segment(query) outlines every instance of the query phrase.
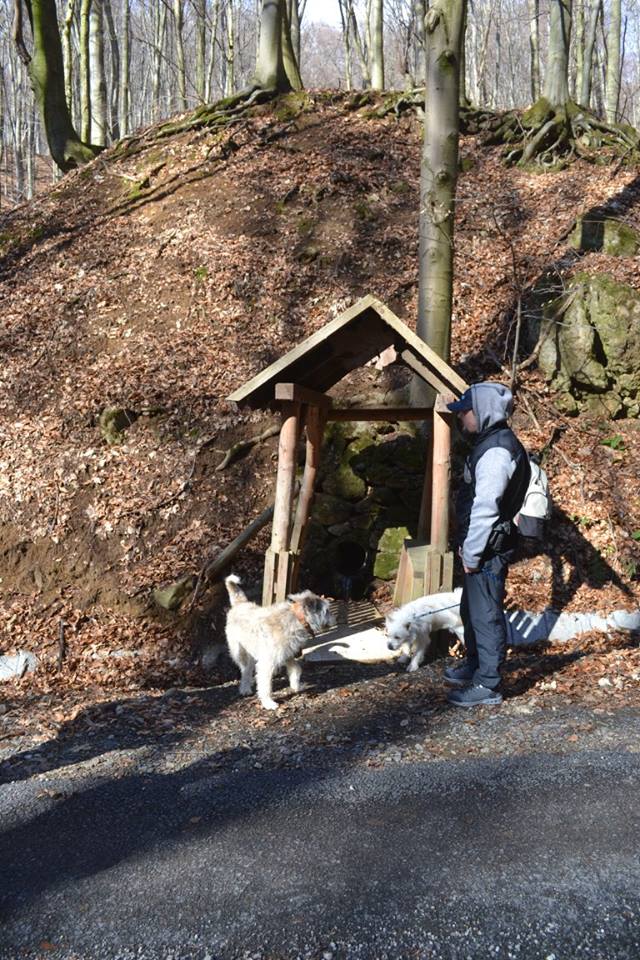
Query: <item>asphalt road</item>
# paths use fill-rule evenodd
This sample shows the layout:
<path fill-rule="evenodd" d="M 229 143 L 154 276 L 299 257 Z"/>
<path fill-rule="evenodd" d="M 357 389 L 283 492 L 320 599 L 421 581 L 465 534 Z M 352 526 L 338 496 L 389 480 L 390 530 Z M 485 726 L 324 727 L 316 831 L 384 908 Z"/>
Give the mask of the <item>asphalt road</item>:
<path fill-rule="evenodd" d="M 636 960 L 640 955 L 640 754 L 589 752 L 563 756 L 543 754 L 498 759 L 387 764 L 378 770 L 361 765 L 212 774 L 200 762 L 170 773 L 135 771 L 71 781 L 54 776 L 11 783 L 0 788 L 0 957 L 4 960 L 39 957 L 91 960 L 230 960 L 234 958 L 352 958 L 378 960 L 389 958 L 517 958 L 521 960 Z"/>

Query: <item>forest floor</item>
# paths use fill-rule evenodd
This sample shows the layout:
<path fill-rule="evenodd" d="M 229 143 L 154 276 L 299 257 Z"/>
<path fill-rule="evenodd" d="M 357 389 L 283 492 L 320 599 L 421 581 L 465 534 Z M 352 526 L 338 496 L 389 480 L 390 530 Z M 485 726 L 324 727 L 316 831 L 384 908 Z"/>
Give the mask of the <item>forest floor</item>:
<path fill-rule="evenodd" d="M 118 736 L 119 722 L 141 741 L 197 724 L 212 696 L 224 699 L 215 719 L 222 750 L 251 751 L 253 731 L 267 731 L 275 747 L 288 728 L 304 739 L 307 723 L 321 747 L 341 742 L 324 737 L 323 712 L 365 711 L 373 690 L 386 701 L 417 696 L 415 709 L 445 708 L 435 666 L 410 679 L 393 668 L 332 668 L 309 695 L 290 699 L 277 717 L 264 717 L 252 701 L 237 701 L 232 669 L 224 661 L 206 672 L 199 654 L 222 635 L 224 606 L 219 588 L 209 587 L 177 614 L 160 611 L 151 600 L 154 588 L 197 573 L 272 500 L 276 440 L 260 444 L 224 471 L 216 470 L 228 447 L 276 422 L 269 414 L 238 412 L 225 399 L 235 388 L 363 295 L 372 293 L 413 326 L 417 308 L 420 129 L 413 116 L 372 120 L 338 95 L 314 94 L 256 108 L 223 133 L 201 129 L 158 140 L 153 129 L 132 140 L 127 151 L 112 150 L 0 219 L 0 384 L 1 653 L 30 649 L 40 658 L 37 671 L 0 688 L 0 757 L 20 763 L 78 737 Z M 563 171 L 539 174 L 502 166 L 498 148 L 483 147 L 476 137 L 464 137 L 457 214 L 452 362 L 467 380 L 498 376 L 510 364 L 518 295 L 525 307 L 547 289 L 553 297 L 575 270 L 603 273 L 638 287 L 640 262 L 594 252 L 578 257 L 566 244 L 576 217 L 604 204 L 632 225 L 640 226 L 640 181 L 634 169 L 577 162 Z M 640 507 L 637 479 L 640 423 L 564 417 L 535 369 L 522 374 L 515 426 L 524 443 L 537 449 L 552 440 L 545 464 L 557 508 L 546 554 L 514 564 L 509 581 L 509 605 L 530 610 L 608 611 L 638 608 Z M 591 635 L 577 643 L 517 655 L 504 712 L 533 700 L 531 710 L 577 700 L 596 716 L 637 703 L 640 666 L 635 638 Z M 107 406 L 126 409 L 131 423 L 119 445 L 106 444 L 98 422 Z M 267 535 L 264 531 L 239 558 L 238 569 L 248 582 L 258 582 Z"/>

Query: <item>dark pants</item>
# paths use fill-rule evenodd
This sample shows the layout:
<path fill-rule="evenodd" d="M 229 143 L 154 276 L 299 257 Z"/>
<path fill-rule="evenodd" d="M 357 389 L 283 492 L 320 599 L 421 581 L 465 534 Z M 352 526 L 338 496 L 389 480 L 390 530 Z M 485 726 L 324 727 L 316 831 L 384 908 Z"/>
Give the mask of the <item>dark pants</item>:
<path fill-rule="evenodd" d="M 508 561 L 504 556 L 497 555 L 484 562 L 477 572 L 469 574 L 465 573 L 461 603 L 461 617 L 463 622 L 467 661 L 475 670 L 473 682 L 494 690 L 500 684 L 500 670 L 506 655 L 507 633 L 503 607 Z"/>

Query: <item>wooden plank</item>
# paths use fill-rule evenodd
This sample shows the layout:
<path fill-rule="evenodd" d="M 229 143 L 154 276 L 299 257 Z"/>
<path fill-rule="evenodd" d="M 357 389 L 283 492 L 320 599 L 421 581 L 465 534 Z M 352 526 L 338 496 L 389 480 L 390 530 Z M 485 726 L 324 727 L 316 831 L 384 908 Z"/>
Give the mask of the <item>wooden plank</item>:
<path fill-rule="evenodd" d="M 444 556 L 443 560 L 442 579 L 442 591 L 451 591 L 453 588 L 454 556 L 453 552 L 449 551 Z"/>
<path fill-rule="evenodd" d="M 276 382 L 293 379 L 301 382 L 300 372 L 307 365 L 311 376 L 321 366 L 325 367 L 323 390 L 329 388 L 347 372 L 372 358 L 387 346 L 393 344 L 400 354 L 402 346 L 406 345 L 405 354 L 413 361 L 411 365 L 419 375 L 441 392 L 452 392 L 459 396 L 467 387 L 465 381 L 386 306 L 372 296 L 366 296 L 347 310 L 237 389 L 227 398 L 232 402 L 266 406 L 272 402 Z M 362 329 L 369 322 L 371 326 L 372 337 L 363 338 Z M 350 331 L 345 339 L 340 337 L 355 320 L 359 329 Z M 287 377 L 285 372 L 294 368 L 299 372 L 292 377 Z M 339 362 L 342 351 L 347 355 Z"/>
<path fill-rule="evenodd" d="M 430 420 L 434 414 L 432 408 L 403 407 L 355 407 L 351 408 L 332 408 L 328 413 L 327 420 L 333 422 L 382 421 L 393 422 L 416 421 Z"/>
<path fill-rule="evenodd" d="M 450 383 L 445 379 L 441 379 L 437 373 L 429 368 L 426 364 L 416 357 L 413 351 L 409 349 L 399 351 L 400 358 L 419 376 L 427 383 L 434 387 L 438 391 L 442 393 L 448 394 L 452 393 L 452 388 Z"/>
<path fill-rule="evenodd" d="M 277 562 L 273 602 L 277 603 L 285 600 L 287 595 L 290 591 L 290 577 L 292 565 L 292 554 L 286 550 L 282 550 L 277 557 Z"/>
<path fill-rule="evenodd" d="M 430 555 L 429 562 L 429 594 L 440 592 L 442 588 L 442 553 L 434 548 Z"/>
<path fill-rule="evenodd" d="M 263 579 L 262 606 L 268 606 L 273 604 L 276 561 L 276 554 L 270 546 L 265 553 L 265 561 Z"/>
<path fill-rule="evenodd" d="M 450 393 L 441 393 L 436 396 L 434 407 L 435 411 L 449 417 L 455 417 L 455 413 L 449 410 L 447 404 L 458 398 L 455 395 Z"/>
<path fill-rule="evenodd" d="M 415 545 L 414 541 L 410 539 L 405 539 L 401 552 L 398 573 L 396 579 L 393 602 L 395 606 L 400 606 L 407 602 L 411 599 L 411 591 L 413 579 L 413 565 L 411 552 Z"/>
<path fill-rule="evenodd" d="M 467 389 L 468 385 L 461 376 L 454 371 L 448 363 L 444 360 L 415 333 L 408 327 L 384 304 L 373 298 L 371 305 L 376 311 L 390 326 L 400 334 L 407 343 L 427 364 L 442 381 L 449 384 L 454 393 L 461 394 Z"/>
<path fill-rule="evenodd" d="M 448 543 L 449 521 L 449 494 L 451 467 L 451 414 L 445 415 L 435 412 L 433 427 L 433 473 L 432 496 L 431 531 L 430 541 L 434 548 L 442 553 L 446 551 Z"/>
<path fill-rule="evenodd" d="M 358 315 L 371 308 L 376 299 L 368 295 L 360 299 L 357 303 L 302 342 L 244 384 L 227 398 L 231 401 L 241 403 L 253 392 L 273 379 L 297 361 L 334 336 L 350 323 Z M 285 379 L 280 376 L 278 380 Z"/>
<path fill-rule="evenodd" d="M 322 407 L 331 407 L 333 400 L 327 394 L 312 390 L 298 384 L 290 383 L 277 383 L 275 386 L 275 399 L 278 401 L 284 401 L 297 402 Z"/>

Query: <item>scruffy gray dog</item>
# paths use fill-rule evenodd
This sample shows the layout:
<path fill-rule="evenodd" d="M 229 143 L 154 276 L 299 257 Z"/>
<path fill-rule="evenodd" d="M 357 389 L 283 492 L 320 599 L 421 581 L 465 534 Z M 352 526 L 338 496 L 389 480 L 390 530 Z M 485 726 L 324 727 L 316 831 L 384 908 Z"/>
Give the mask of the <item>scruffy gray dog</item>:
<path fill-rule="evenodd" d="M 300 690 L 301 663 L 295 659 L 303 647 L 312 643 L 315 633 L 335 626 L 335 620 L 328 600 L 308 591 L 290 595 L 285 601 L 264 608 L 248 600 L 236 575 L 230 574 L 225 581 L 231 604 L 226 620 L 226 635 L 230 656 L 241 671 L 239 693 L 251 696 L 255 671 L 257 694 L 263 707 L 270 710 L 277 710 L 278 704 L 272 699 L 272 681 L 275 673 L 286 665 L 291 689 L 294 693 Z"/>
<path fill-rule="evenodd" d="M 460 613 L 461 588 L 449 592 L 444 592 L 418 598 L 389 613 L 386 618 L 385 630 L 388 648 L 395 651 L 403 648 L 403 654 L 399 661 L 408 663 L 407 670 L 413 672 L 419 668 L 431 643 L 432 633 L 439 630 L 448 630 L 455 634 L 461 643 L 463 639 L 463 626 Z"/>

